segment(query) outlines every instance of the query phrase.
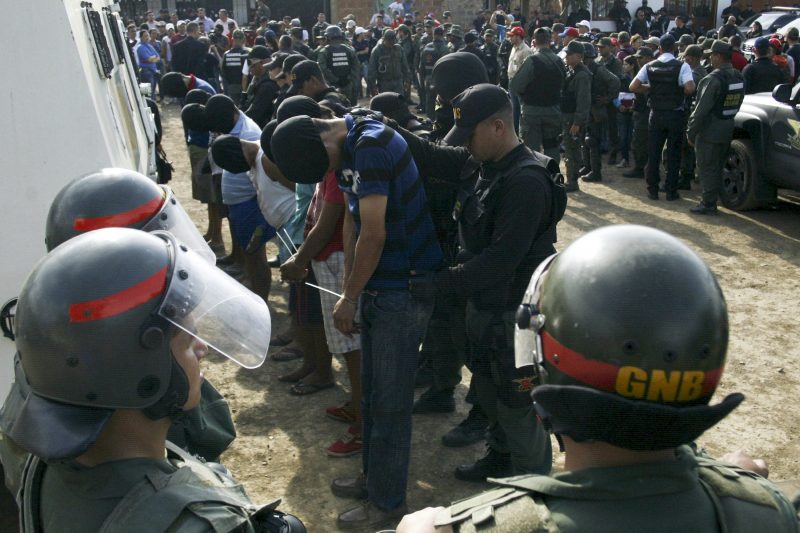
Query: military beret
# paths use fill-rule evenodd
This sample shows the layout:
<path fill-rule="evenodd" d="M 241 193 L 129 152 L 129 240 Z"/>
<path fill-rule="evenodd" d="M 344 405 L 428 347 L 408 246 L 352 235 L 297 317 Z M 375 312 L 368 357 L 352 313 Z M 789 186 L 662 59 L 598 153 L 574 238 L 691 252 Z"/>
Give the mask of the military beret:
<path fill-rule="evenodd" d="M 579 54 L 584 55 L 586 50 L 582 42 L 574 40 L 567 45 L 566 50 L 567 55 L 572 54 Z"/>

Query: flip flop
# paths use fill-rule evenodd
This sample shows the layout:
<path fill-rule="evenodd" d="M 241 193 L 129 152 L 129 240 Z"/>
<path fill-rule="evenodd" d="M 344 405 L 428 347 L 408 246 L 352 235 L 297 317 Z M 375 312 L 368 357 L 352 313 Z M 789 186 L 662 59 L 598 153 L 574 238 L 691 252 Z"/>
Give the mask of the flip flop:
<path fill-rule="evenodd" d="M 284 362 L 293 360 L 298 359 L 303 357 L 303 352 L 301 348 L 297 347 L 286 347 L 269 356 L 273 361 L 280 362 Z"/>
<path fill-rule="evenodd" d="M 290 395 L 301 396 L 310 395 L 335 386 L 334 382 L 318 385 L 300 381 L 289 389 Z"/>

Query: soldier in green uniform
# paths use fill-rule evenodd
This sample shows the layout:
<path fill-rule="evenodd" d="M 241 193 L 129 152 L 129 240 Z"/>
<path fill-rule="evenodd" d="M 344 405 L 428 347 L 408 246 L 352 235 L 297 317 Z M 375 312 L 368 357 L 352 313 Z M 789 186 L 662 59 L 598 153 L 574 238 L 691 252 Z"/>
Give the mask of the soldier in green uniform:
<path fill-rule="evenodd" d="M 639 92 L 635 94 L 633 114 L 633 129 L 632 146 L 634 162 L 634 167 L 623 173 L 623 177 L 630 178 L 644 178 L 644 170 L 647 164 L 648 158 L 647 148 L 648 144 L 649 119 L 648 94 Z M 641 68 L 654 59 L 652 48 L 643 45 L 634 55 L 637 59 L 639 68 Z"/>
<path fill-rule="evenodd" d="M 623 75 L 622 61 L 615 56 L 615 48 L 610 37 L 602 37 L 597 43 L 598 57 L 594 60 L 603 66 L 616 77 L 621 80 Z M 606 104 L 606 108 L 608 117 L 607 122 L 607 126 L 609 149 L 608 165 L 613 165 L 617 163 L 617 159 L 619 148 L 619 135 L 617 125 L 617 109 L 613 102 L 615 96 Z"/>
<path fill-rule="evenodd" d="M 587 171 L 581 174 L 581 180 L 588 182 L 597 182 L 602 181 L 602 172 L 601 141 L 603 133 L 610 121 L 608 111 L 609 106 L 618 95 L 620 84 L 620 79 L 609 71 L 603 64 L 596 62 L 597 50 L 591 43 L 582 43 L 585 49 L 584 62 L 592 75 L 591 92 L 592 97 L 591 112 L 591 118 L 588 124 L 583 149 L 583 161 Z M 616 113 L 613 118 L 616 120 Z"/>
<path fill-rule="evenodd" d="M 459 51 L 464 48 L 465 44 L 463 38 L 463 31 L 460 25 L 454 24 L 448 29 L 446 34 L 448 42 L 448 48 L 451 53 Z"/>
<path fill-rule="evenodd" d="M 368 69 L 368 90 L 372 96 L 388 91 L 404 94 L 405 88 L 411 81 L 410 71 L 405 54 L 399 44 L 396 43 L 396 31 L 388 29 L 384 31 L 382 39 L 371 52 Z"/>
<path fill-rule="evenodd" d="M 426 107 L 427 95 L 425 81 L 426 72 L 421 65 L 421 54 L 426 45 L 430 43 L 433 39 L 434 24 L 432 20 L 426 19 L 423 25 L 418 25 L 417 28 L 422 28 L 422 32 L 418 32 L 414 37 L 414 48 L 415 52 L 413 61 L 410 66 L 415 71 L 418 84 L 419 105 L 417 107 L 417 112 L 426 112 Z"/>
<path fill-rule="evenodd" d="M 721 377 L 726 358 L 729 328 L 724 296 L 712 272 L 694 252 L 677 239 L 655 229 L 638 226 L 610 226 L 587 234 L 541 265 L 534 274 L 517 313 L 516 351 L 517 365 L 534 363 L 541 371 L 532 395 L 537 413 L 557 437 L 565 452 L 565 470 L 552 476 L 531 475 L 492 480 L 495 489 L 446 508 L 429 508 L 404 518 L 396 532 L 501 532 L 736 531 L 798 532 L 797 511 L 770 481 L 736 464 L 754 463 L 740 458 L 735 465 L 717 462 L 687 446 L 734 410 L 745 398 L 736 392 L 714 405 L 708 405 Z"/>
<path fill-rule="evenodd" d="M 358 83 L 360 71 L 360 63 L 354 49 L 345 43 L 344 34 L 339 26 L 331 25 L 324 30 L 324 36 L 328 43 L 317 53 L 317 61 L 326 80 L 334 86 L 352 102 L 357 102 Z"/>
<path fill-rule="evenodd" d="M 581 145 L 590 117 L 592 93 L 592 75 L 582 61 L 585 51 L 583 43 L 576 41 L 571 41 L 566 48 L 566 56 L 565 60 L 568 70 L 562 91 L 561 106 L 563 130 L 563 141 L 565 149 L 564 157 L 566 166 L 566 188 L 568 192 L 574 192 L 579 190 L 578 179 L 578 172 L 581 161 Z"/>
<path fill-rule="evenodd" d="M 223 466 L 201 462 L 165 440 L 173 418 L 198 405 L 203 379 L 199 363 L 211 347 L 244 367 L 256 368 L 265 360 L 271 323 L 266 304 L 166 231 L 149 233 L 127 228 L 105 228 L 83 234 L 58 247 L 37 264 L 21 289 L 16 315 L 16 345 L 15 376 L 17 394 L 8 397 L 3 407 L 4 432 L 17 444 L 32 454 L 24 468 L 20 498 L 22 532 L 115 530 L 138 531 L 306 531 L 298 520 L 274 511 L 276 505 L 257 507 Z M 98 219 L 82 219 L 82 223 L 95 223 Z"/>
<path fill-rule="evenodd" d="M 690 115 L 687 127 L 687 136 L 689 141 L 695 148 L 698 176 L 702 186 L 702 201 L 690 210 L 693 214 L 708 215 L 717 213 L 717 202 L 722 184 L 722 172 L 733 134 L 735 116 L 741 106 L 744 96 L 744 80 L 742 74 L 731 66 L 732 47 L 724 41 L 716 40 L 711 46 L 710 62 L 716 70 L 701 80 L 694 109 Z"/>
<path fill-rule="evenodd" d="M 538 28 L 534 32 L 535 53 L 526 58 L 518 71 L 509 83 L 509 90 L 518 95 L 522 103 L 520 122 L 520 137 L 531 150 L 540 151 L 557 162 L 560 161 L 559 135 L 562 129 L 561 112 L 561 90 L 566 74 L 566 68 L 563 62 L 550 47 L 551 37 L 550 31 L 545 28 Z"/>
<path fill-rule="evenodd" d="M 483 56 L 483 60 L 487 70 L 487 74 L 489 78 L 489 82 L 495 84 L 499 84 L 499 72 L 500 68 L 498 56 L 499 50 L 499 46 L 496 42 L 496 32 L 491 28 L 486 28 L 483 33 L 484 43 L 480 49 Z"/>
<path fill-rule="evenodd" d="M 420 74 L 421 86 L 424 86 L 425 102 L 424 109 L 426 114 L 431 118 L 435 117 L 436 92 L 432 90 L 431 85 L 433 69 L 437 61 L 449 53 L 448 46 L 444 39 L 444 29 L 440 27 L 432 29 L 433 40 L 427 44 L 421 51 L 418 66 L 418 70 Z"/>
<path fill-rule="evenodd" d="M 691 183 L 694 179 L 695 167 L 695 152 L 694 147 L 690 145 L 687 138 L 687 142 L 682 143 L 681 154 L 681 160 L 678 187 L 679 190 L 691 190 Z M 706 70 L 701 64 L 703 56 L 702 47 L 690 43 L 683 52 L 683 60 L 692 68 L 692 75 L 696 86 L 699 86 L 700 81 L 708 74 Z M 696 92 L 692 95 L 687 97 L 687 120 L 693 108 L 695 100 Z M 688 35 L 684 35 L 680 38 L 687 37 L 692 38 Z"/>

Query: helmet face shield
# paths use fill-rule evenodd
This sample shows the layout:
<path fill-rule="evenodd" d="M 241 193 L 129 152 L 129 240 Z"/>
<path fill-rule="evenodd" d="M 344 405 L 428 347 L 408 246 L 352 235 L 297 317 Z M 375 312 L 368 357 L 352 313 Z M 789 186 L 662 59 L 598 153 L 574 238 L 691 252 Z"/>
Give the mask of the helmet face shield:
<path fill-rule="evenodd" d="M 176 197 L 174 193 L 169 187 L 163 186 L 165 198 L 161 210 L 141 229 L 146 232 L 161 230 L 170 232 L 182 243 L 201 256 L 212 266 L 216 264 L 216 256 L 198 230 L 193 222 Z"/>
<path fill-rule="evenodd" d="M 166 295 L 159 309 L 159 315 L 241 366 L 250 369 L 259 367 L 266 359 L 271 333 L 271 321 L 269 311 L 264 301 L 225 273 L 210 264 L 195 251 L 171 238 L 170 234 L 155 232 L 173 245 L 174 269 Z"/>
<path fill-rule="evenodd" d="M 515 327 L 515 367 L 520 368 L 533 365 L 536 371 L 536 375 L 541 375 L 544 371 L 542 364 L 544 360 L 540 331 L 545 322 L 545 315 L 541 313 L 539 306 L 541 291 L 541 285 L 546 276 L 548 269 L 558 254 L 554 254 L 542 262 L 537 268 L 533 275 L 524 295 L 523 300 L 517 311 L 517 323 Z"/>

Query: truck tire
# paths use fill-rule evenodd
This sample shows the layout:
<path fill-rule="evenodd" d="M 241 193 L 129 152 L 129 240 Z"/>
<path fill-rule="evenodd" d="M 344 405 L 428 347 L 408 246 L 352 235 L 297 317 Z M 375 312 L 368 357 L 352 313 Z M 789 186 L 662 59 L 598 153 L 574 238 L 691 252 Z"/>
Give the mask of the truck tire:
<path fill-rule="evenodd" d="M 762 203 L 756 196 L 757 184 L 760 177 L 752 144 L 749 139 L 734 139 L 731 143 L 727 160 L 723 169 L 722 184 L 720 195 L 722 204 L 727 208 L 739 211 L 749 210 L 759 207 Z"/>

